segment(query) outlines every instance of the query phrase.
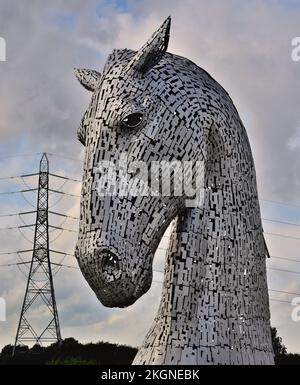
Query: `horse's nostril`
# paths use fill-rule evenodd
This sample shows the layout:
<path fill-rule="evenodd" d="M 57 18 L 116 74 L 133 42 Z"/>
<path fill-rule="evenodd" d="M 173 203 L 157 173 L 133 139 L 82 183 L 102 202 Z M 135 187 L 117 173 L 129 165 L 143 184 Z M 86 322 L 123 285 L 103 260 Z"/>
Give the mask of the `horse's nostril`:
<path fill-rule="evenodd" d="M 101 254 L 101 266 L 103 270 L 109 274 L 112 274 L 120 269 L 120 266 L 119 259 L 115 254 L 110 251 L 106 250 L 108 251 L 102 251 Z"/>

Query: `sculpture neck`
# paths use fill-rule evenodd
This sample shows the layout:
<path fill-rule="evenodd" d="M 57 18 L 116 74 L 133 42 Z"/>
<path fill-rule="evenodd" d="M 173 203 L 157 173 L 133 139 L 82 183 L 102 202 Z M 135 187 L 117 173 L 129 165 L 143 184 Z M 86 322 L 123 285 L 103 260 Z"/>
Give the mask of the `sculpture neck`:
<path fill-rule="evenodd" d="M 136 358 L 134 363 L 179 364 L 263 364 L 273 364 L 273 355 L 270 334 L 269 310 L 265 260 L 266 252 L 261 224 L 258 200 L 256 190 L 255 174 L 250 168 L 247 178 L 248 185 L 234 183 L 228 178 L 219 189 L 212 184 L 207 185 L 203 208 L 186 209 L 183 216 L 178 218 L 173 230 L 167 255 L 164 283 L 161 302 L 153 325 L 146 337 L 145 341 Z M 257 330 L 262 331 L 258 336 Z"/>

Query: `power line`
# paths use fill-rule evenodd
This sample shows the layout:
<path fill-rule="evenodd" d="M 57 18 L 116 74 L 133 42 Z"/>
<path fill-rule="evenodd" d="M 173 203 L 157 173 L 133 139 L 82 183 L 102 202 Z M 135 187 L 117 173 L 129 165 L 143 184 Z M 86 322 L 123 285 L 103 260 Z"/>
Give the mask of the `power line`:
<path fill-rule="evenodd" d="M 24 185 L 27 189 L 31 189 L 33 187 L 29 185 L 25 180 L 25 178 L 21 177 L 21 180 Z"/>
<path fill-rule="evenodd" d="M 34 224 L 29 224 L 31 225 L 27 225 L 13 226 L 0 228 L 0 230 L 12 230 L 17 229 L 31 227 L 36 225 Z"/>
<path fill-rule="evenodd" d="M 274 219 L 261 218 L 265 221 L 271 222 L 300 227 L 300 224 L 276 220 Z M 291 236 L 278 233 L 270 233 L 266 232 L 265 235 L 271 235 L 280 237 L 284 238 L 300 240 L 300 238 L 298 237 Z M 0 193 L 1 194 L 12 194 L 21 193 L 25 200 L 30 204 L 22 194 L 26 192 L 36 191 L 37 189 L 28 188 L 30 189 L 24 190 Z M 298 207 L 300 208 L 300 205 L 289 203 L 285 203 L 281 202 L 262 199 L 264 201 L 268 202 L 287 206 Z M 0 178 L 0 180 L 9 179 L 13 179 L 34 176 L 39 175 L 36 173 L 32 174 L 28 174 L 19 176 L 4 177 Z M 49 175 L 69 181 L 82 182 L 79 180 L 65 177 L 61 175 L 48 173 Z M 300 274 L 300 272 L 289 270 L 273 268 L 269 268 L 267 269 L 285 272 L 289 273 Z M 49 190 L 55 193 L 76 197 L 81 197 L 78 195 L 70 194 L 62 191 L 54 190 Z M 57 230 L 73 232 L 78 232 L 71 229 L 66 229 L 60 226 L 49 226 Z M 10 227 L 2 228 L 1 230 L 11 229 L 18 228 L 20 232 L 21 228 L 31 227 L 34 225 L 22 225 L 24 226 Z M 66 159 L 72 160 L 77 162 L 81 162 L 80 160 L 61 156 L 52 153 L 48 153 L 48 155 L 55 156 Z M 12 214 L 0 215 L 0 217 L 19 215 L 23 215 L 33 213 L 37 211 L 31 211 L 31 212 Z M 54 212 L 50 212 L 51 214 L 62 216 L 66 218 L 78 219 L 78 218 L 69 216 L 62 214 Z M 300 262 L 296 260 L 287 258 L 279 257 L 274 256 L 273 258 L 294 262 Z M 38 155 L 42 153 L 33 154 L 17 155 L 20 156 L 27 156 Z M 158 250 L 166 251 L 168 249 L 159 248 Z M 164 237 L 169 239 L 169 237 L 164 236 Z M 11 158 L 15 156 L 9 156 Z M 6 157 L 0 157 L 1 159 Z"/>
<path fill-rule="evenodd" d="M 269 235 L 275 236 L 283 238 L 298 240 L 300 240 L 300 237 L 296 237 L 288 235 L 285 235 L 280 233 L 276 233 L 264 232 L 264 234 Z"/>
<path fill-rule="evenodd" d="M 29 214 L 36 213 L 36 210 L 32 210 L 32 211 L 16 213 L 12 214 L 1 214 L 0 217 L 9 217 Z M 263 220 L 271 222 L 279 223 L 294 226 L 299 226 L 300 228 L 300 224 L 293 223 L 276 220 L 267 219 L 263 218 Z M 264 232 L 264 234 L 277 236 L 286 237 L 294 239 L 300 239 L 299 237 L 288 236 L 283 234 L 278 233 L 274 233 Z M 49 211 L 49 213 L 74 219 L 80 219 L 77 217 L 75 217 L 51 211 Z M 28 189 L 26 190 L 0 193 L 1 194 L 18 193 L 20 193 L 37 190 L 35 189 Z M 63 192 L 55 190 L 52 190 L 48 189 L 56 193 L 68 195 L 77 197 L 81 197 L 78 195 L 76 195 Z M 164 236 L 161 238 L 165 238 L 169 239 L 169 237 L 168 236 Z"/>
<path fill-rule="evenodd" d="M 28 189 L 15 191 L 1 192 L 0 191 L 0 195 L 13 194 L 23 193 L 28 192 L 36 191 L 39 189 L 35 188 L 31 188 L 33 189 Z"/>
<path fill-rule="evenodd" d="M 287 303 L 291 305 L 291 302 L 289 301 L 280 300 L 271 298 L 268 299 L 271 301 L 276 302 Z"/>
<path fill-rule="evenodd" d="M 12 230 L 16 229 L 27 228 L 35 226 L 35 224 L 27 224 L 29 225 L 24 225 L 16 226 L 6 227 L 0 228 L 0 230 Z M 58 229 L 56 230 L 62 230 L 64 231 L 77 233 L 77 231 L 75 230 L 65 228 L 57 226 L 51 225 L 47 226 L 50 228 Z"/>
<path fill-rule="evenodd" d="M 57 178 L 63 179 L 69 181 L 77 182 L 81 183 L 82 181 L 80 180 L 71 178 L 56 174 L 50 173 L 48 174 L 50 175 Z"/>
<path fill-rule="evenodd" d="M 63 156 L 53 153 L 46 153 L 47 155 L 63 159 L 70 160 L 76 162 L 82 163 L 84 161 L 82 160 L 70 157 Z"/>
<path fill-rule="evenodd" d="M 268 267 L 267 266 L 267 270 L 272 270 L 285 272 L 290 273 L 296 274 L 300 274 L 300 271 L 296 271 L 283 269 Z M 164 273 L 164 271 L 156 269 L 153 269 L 153 271 L 161 273 Z"/>
<path fill-rule="evenodd" d="M 29 153 L 31 154 L 26 154 L 10 155 L 0 156 L 0 159 L 7 159 L 12 158 L 23 157 L 27 157 L 41 155 L 44 153 Z"/>
<path fill-rule="evenodd" d="M 36 188 L 31 188 L 33 189 L 18 190 L 16 191 L 0 192 L 0 195 L 16 194 L 21 193 L 36 191 L 39 190 Z M 72 194 L 65 192 L 60 191 L 51 189 L 48 190 L 51 191 L 51 192 L 61 194 L 79 198 L 82 196 L 78 195 Z"/>
<path fill-rule="evenodd" d="M 264 234 L 269 235 L 285 238 L 291 239 L 300 240 L 300 237 L 296 237 L 288 235 L 287 235 L 280 233 L 264 232 Z M 170 237 L 168 236 L 164 236 L 161 238 L 170 239 Z M 166 250 L 168 249 L 164 249 L 158 248 L 162 250 Z"/>
<path fill-rule="evenodd" d="M 29 187 L 23 179 L 27 177 L 37 176 L 39 174 L 37 173 L 33 173 L 31 174 L 27 174 L 16 176 L 12 176 L 0 177 L 0 181 L 3 180 L 8 180 L 21 179 L 30 192 L 31 191 L 33 190 L 30 188 Z M 82 181 L 78 179 L 71 178 L 56 174 L 50 173 L 48 174 L 53 177 L 58 178 L 65 180 L 64 184 L 62 186 L 61 185 L 59 189 L 63 187 L 68 181 L 79 183 L 83 182 Z M 15 192 L 7 192 L 4 194 L 13 193 L 17 193 Z"/>
<path fill-rule="evenodd" d="M 21 221 L 23 225 L 27 225 L 27 224 L 24 220 L 20 214 L 19 218 Z M 34 229 L 32 228 L 29 229 L 32 231 L 34 231 Z"/>
<path fill-rule="evenodd" d="M 292 235 L 287 235 L 280 233 L 264 232 L 264 234 L 268 235 L 275 236 L 283 238 L 298 240 L 300 240 L 300 237 L 290 236 Z M 278 221 L 275 222 L 287 224 L 292 224 L 290 223 Z M 170 237 L 164 236 L 161 238 L 168 238 Z M 292 225 L 299 226 L 295 224 L 294 224 Z M 272 221 L 274 220 L 269 220 Z"/>
<path fill-rule="evenodd" d="M 74 254 L 71 254 L 64 252 L 51 249 L 48 250 L 53 253 L 69 256 L 74 257 L 75 257 Z"/>
<path fill-rule="evenodd" d="M 26 262 L 22 261 L 24 262 L 17 263 L 1 264 L 0 267 L 6 267 L 17 266 L 31 263 L 31 261 Z M 268 289 L 268 291 L 273 292 L 281 293 L 291 295 L 299 295 L 300 297 L 300 293 L 291 292 L 279 290 L 272 289 Z M 51 262 L 51 264 L 56 266 L 63 267 L 80 270 L 78 267 L 64 264 L 63 263 L 59 263 Z M 288 301 L 283 301 L 275 299 L 269 299 L 273 301 L 284 302 L 291 303 Z M 56 252 L 60 254 L 74 256 L 74 255 L 61 252 Z M 158 283 L 162 284 L 164 282 L 156 280 L 153 280 L 154 283 Z M 157 272 L 163 273 L 163 271 L 153 269 L 156 273 Z M 1 253 L 2 255 L 5 254 L 16 254 L 14 253 Z M 50 250 L 48 250 L 52 252 L 54 251 Z M 33 251 L 31 250 L 26 250 L 29 251 Z"/>
<path fill-rule="evenodd" d="M 67 221 L 67 217 L 63 218 L 63 220 L 56 226 L 62 227 L 65 223 Z M 49 231 L 49 235 L 50 234 L 56 231 L 56 229 L 53 229 Z"/>
<path fill-rule="evenodd" d="M 300 263 L 300 260 L 296 260 L 291 258 L 287 258 L 274 256 L 269 257 L 271 258 L 275 258 L 276 259 L 289 261 L 293 262 Z"/>
<path fill-rule="evenodd" d="M 284 262 L 284 260 L 292 262 L 300 263 L 300 260 L 297 260 L 295 259 L 282 257 L 274 256 L 271 255 L 270 258 L 272 261 L 272 258 L 277 259 L 283 260 Z M 169 249 L 165 248 L 162 248 L 160 247 L 156 249 L 162 251 L 166 252 Z M 164 236 L 163 238 L 169 238 L 165 236 Z M 272 268 L 268 268 L 266 269 L 270 269 Z M 163 271 L 158 271 L 161 272 Z"/>
<path fill-rule="evenodd" d="M 28 174 L 23 174 L 19 177 L 23 178 L 35 176 L 38 176 L 40 174 L 38 173 L 32 173 Z"/>
<path fill-rule="evenodd" d="M 61 216 L 76 220 L 80 219 L 78 217 L 74 217 L 69 215 L 64 214 L 55 212 L 49 210 L 48 212 L 51 214 L 59 216 Z"/>
<path fill-rule="evenodd" d="M 36 210 L 32 210 L 32 211 L 23 212 L 10 214 L 1 214 L 0 217 L 10 217 L 24 215 L 35 213 L 36 213 Z"/>
<path fill-rule="evenodd" d="M 29 250 L 25 250 L 9 252 L 0 253 L 0 255 L 10 255 L 20 253 L 34 251 L 31 249 L 27 249 Z M 74 254 L 66 253 L 67 252 L 58 251 L 51 249 L 49 250 L 51 252 L 63 255 L 66 255 L 71 257 L 75 257 Z M 271 256 L 271 258 L 276 258 L 284 260 L 287 260 L 295 262 L 300 262 L 296 260 L 287 258 Z M 165 273 L 164 272 L 163 270 L 153 269 L 153 271 L 161 273 Z M 287 272 L 290 270 L 281 269 L 278 269 L 276 268 L 276 270 Z M 296 274 L 300 273 L 300 272 L 296 271 L 290 271 L 290 272 L 292 273 L 296 273 Z M 267 267 L 267 269 L 271 269 L 274 270 L 275 268 Z M 160 248 L 160 250 L 166 250 L 168 249 L 164 249 Z"/>
<path fill-rule="evenodd" d="M 68 182 L 68 180 L 63 180 L 63 183 L 57 188 L 56 188 L 59 192 Z M 55 193 L 50 193 L 49 196 L 53 195 Z"/>
<path fill-rule="evenodd" d="M 68 265 L 60 263 L 57 263 L 51 262 L 52 265 L 56 265 L 62 267 L 70 268 L 73 269 L 80 270 L 79 267 L 75 266 Z"/>
<path fill-rule="evenodd" d="M 296 293 L 284 291 L 271 289 L 268 289 L 269 291 L 281 293 L 292 295 L 299 295 L 300 297 L 300 293 Z"/>
<path fill-rule="evenodd" d="M 5 180 L 16 179 L 29 177 L 36 176 L 39 174 L 37 173 L 33 173 L 31 174 L 27 174 L 15 176 L 10 176 L 0 177 L 0 180 Z"/>
<path fill-rule="evenodd" d="M 283 269 L 274 268 L 270 267 L 267 267 L 268 270 L 280 271 L 283 272 L 296 274 L 300 274 L 300 271 L 295 271 Z"/>
<path fill-rule="evenodd" d="M 15 216 L 26 215 L 36 213 L 36 210 L 31 210 L 33 211 L 22 212 L 10 214 L 1 214 L 0 217 L 11 217 Z M 68 218 L 76 220 L 80 219 L 77 217 L 72 216 L 60 213 L 59 213 L 52 211 L 47 211 L 51 214 Z"/>
<path fill-rule="evenodd" d="M 22 270 L 20 266 L 17 266 L 18 269 L 25 277 L 27 280 L 27 274 Z M 25 262 L 24 261 L 20 254 L 18 253 L 17 254 L 18 258 L 21 262 Z M 30 267 L 25 265 L 25 268 L 26 266 L 29 272 Z"/>
<path fill-rule="evenodd" d="M 31 252 L 34 250 L 32 249 L 26 249 L 24 250 L 11 251 L 5 252 L 1 252 L 0 255 L 15 255 L 20 253 L 24 253 Z M 68 256 L 75 257 L 74 254 L 71 254 L 66 252 L 50 249 L 48 250 L 51 252 L 57 254 L 64 255 Z"/>
<path fill-rule="evenodd" d="M 0 267 L 9 267 L 22 265 L 26 264 L 30 264 L 31 262 L 32 261 L 28 261 L 26 262 L 11 263 L 5 264 L 1 264 Z"/>
<path fill-rule="evenodd" d="M 284 202 L 280 201 L 261 198 L 260 201 L 281 205 L 295 207 L 300 208 L 300 204 L 289 202 Z M 30 153 L 30 154 L 8 155 L 4 156 L 0 156 L 0 159 L 5 159 L 21 157 L 36 156 L 44 154 L 42 153 Z M 70 157 L 60 155 L 55 153 L 51 153 L 47 152 L 46 154 L 50 156 L 73 161 L 82 163 L 84 161 L 82 160 Z M 17 176 L 0 177 L 0 180 L 11 179 L 38 175 L 38 173 L 34 173 L 32 174 L 28 174 Z M 77 182 L 81 182 L 80 180 L 69 178 L 66 179 Z M 63 177 L 58 175 L 49 173 L 49 175 L 55 176 L 58 177 Z"/>
<path fill-rule="evenodd" d="M 23 261 L 21 262 L 10 263 L 4 264 L 0 264 L 0 267 L 7 267 L 18 266 L 22 265 L 29 264 L 32 262 L 30 261 Z M 68 265 L 62 263 L 50 262 L 52 266 L 53 265 L 63 267 L 65 267 L 79 270 L 80 269 L 76 266 Z"/>
<path fill-rule="evenodd" d="M 268 289 L 268 291 L 282 293 L 292 295 L 299 295 L 300 297 L 300 293 L 296 293 L 284 291 L 276 290 L 272 289 Z M 163 282 L 158 280 L 154 280 L 151 282 L 163 284 Z M 272 300 L 281 302 L 281 300 L 273 299 L 269 299 Z M 288 301 L 282 301 L 285 302 L 291 303 Z"/>
<path fill-rule="evenodd" d="M 293 226 L 300 227 L 300 224 L 299 223 L 295 223 L 283 221 L 271 219 L 269 219 L 261 218 L 265 221 L 276 223 L 277 223 Z"/>
<path fill-rule="evenodd" d="M 79 198 L 82 196 L 79 195 L 71 194 L 69 193 L 57 190 L 54 190 L 49 188 L 49 191 L 59 194 L 66 195 Z"/>
<path fill-rule="evenodd" d="M 25 250 L 21 250 L 9 252 L 1 252 L 0 255 L 11 255 L 15 254 L 13 255 L 20 253 L 32 252 L 34 250 L 32 249 L 29 249 Z"/>
<path fill-rule="evenodd" d="M 287 294 L 292 295 L 299 295 L 300 297 L 300 293 L 291 292 L 279 290 L 272 289 L 268 289 L 268 291 L 274 292 Z M 80 270 L 78 267 L 64 264 L 60 263 L 51 262 L 52 265 L 70 268 Z M 27 261 L 29 262 L 14 263 L 10 264 L 6 264 L 0 265 L 2 267 L 6 267 L 15 266 L 19 265 L 26 264 L 30 263 L 32 261 Z M 271 299 L 269 300 L 274 300 L 280 302 L 286 302 L 290 303 L 291 302 L 285 301 L 283 301 L 275 299 Z M 163 283 L 162 281 L 154 280 L 153 281 L 153 282 L 158 283 Z M 60 253 L 59 251 L 60 254 L 69 255 L 71 254 L 64 253 Z M 153 270 L 156 272 L 161 272 L 163 271 L 157 270 Z"/>
<path fill-rule="evenodd" d="M 51 228 L 55 228 L 53 229 L 61 230 L 69 232 L 77 233 L 78 232 L 77 230 L 67 229 L 62 227 L 51 225 L 48 226 Z"/>
<path fill-rule="evenodd" d="M 32 261 L 25 261 L 23 262 L 12 263 L 4 264 L 0 264 L 0 267 L 10 267 L 23 265 L 32 263 L 30 262 Z M 79 270 L 79 268 L 75 266 L 68 265 L 60 263 L 50 262 L 50 264 L 55 266 L 64 267 L 72 269 L 76 269 Z"/>

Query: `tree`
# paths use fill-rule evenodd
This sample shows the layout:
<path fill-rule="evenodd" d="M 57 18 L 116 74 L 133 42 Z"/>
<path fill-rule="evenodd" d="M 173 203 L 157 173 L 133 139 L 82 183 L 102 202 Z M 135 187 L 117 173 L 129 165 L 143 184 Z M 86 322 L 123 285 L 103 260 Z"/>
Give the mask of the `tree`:
<path fill-rule="evenodd" d="M 5 346 L 4 346 L 1 352 L 1 355 L 4 356 L 12 356 L 12 354 L 14 347 L 14 346 L 10 344 Z M 16 354 L 21 353 L 26 353 L 29 351 L 29 347 L 25 345 L 17 345 L 16 348 L 15 352 Z"/>
<path fill-rule="evenodd" d="M 1 352 L 1 355 L 8 355 L 6 356 L 10 355 L 11 357 L 13 350 L 13 345 L 9 344 L 9 345 L 4 346 Z"/>
<path fill-rule="evenodd" d="M 30 353 L 37 354 L 42 354 L 44 352 L 45 348 L 44 348 L 40 345 L 39 344 L 35 344 L 30 350 Z"/>
<path fill-rule="evenodd" d="M 282 341 L 282 338 L 276 333 L 278 333 L 276 328 L 275 327 L 271 327 L 271 331 L 272 341 L 275 357 L 282 356 L 287 354 L 287 350 L 285 346 Z"/>

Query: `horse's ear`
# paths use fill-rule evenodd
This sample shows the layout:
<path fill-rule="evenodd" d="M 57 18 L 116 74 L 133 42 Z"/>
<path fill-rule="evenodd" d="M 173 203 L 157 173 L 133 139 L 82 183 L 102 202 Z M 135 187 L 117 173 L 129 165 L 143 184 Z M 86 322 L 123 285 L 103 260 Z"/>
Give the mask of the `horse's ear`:
<path fill-rule="evenodd" d="M 171 21 L 171 17 L 168 17 L 162 25 L 152 36 L 147 42 L 134 56 L 126 66 L 126 71 L 131 72 L 135 72 L 144 75 L 160 61 L 167 50 L 169 41 Z"/>
<path fill-rule="evenodd" d="M 100 82 L 101 77 L 100 73 L 94 70 L 82 69 L 74 69 L 74 72 L 76 77 L 83 87 L 90 91 L 94 91 L 98 86 Z"/>

